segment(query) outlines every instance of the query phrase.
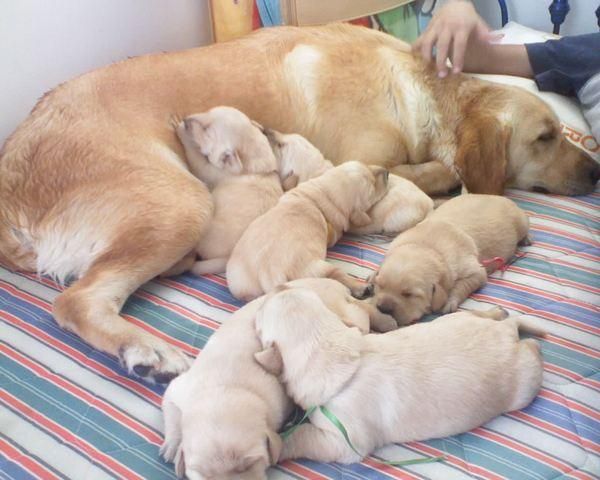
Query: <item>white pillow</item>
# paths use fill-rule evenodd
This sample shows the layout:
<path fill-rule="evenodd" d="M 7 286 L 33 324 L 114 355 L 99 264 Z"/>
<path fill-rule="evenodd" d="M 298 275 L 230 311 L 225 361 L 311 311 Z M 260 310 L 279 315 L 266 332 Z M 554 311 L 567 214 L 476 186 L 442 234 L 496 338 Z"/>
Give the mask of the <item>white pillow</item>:
<path fill-rule="evenodd" d="M 500 75 L 474 74 L 475 77 L 498 83 L 518 86 L 535 94 L 548 103 L 560 119 L 563 133 L 568 140 L 588 153 L 596 160 L 600 162 L 600 146 L 592 134 L 590 128 L 581 111 L 579 103 L 576 99 L 549 92 L 540 92 L 533 80 L 514 76 Z M 494 32 L 504 36 L 497 42 L 503 44 L 517 44 L 543 42 L 549 39 L 561 38 L 556 35 L 544 32 L 537 31 L 510 21 L 506 26 Z"/>

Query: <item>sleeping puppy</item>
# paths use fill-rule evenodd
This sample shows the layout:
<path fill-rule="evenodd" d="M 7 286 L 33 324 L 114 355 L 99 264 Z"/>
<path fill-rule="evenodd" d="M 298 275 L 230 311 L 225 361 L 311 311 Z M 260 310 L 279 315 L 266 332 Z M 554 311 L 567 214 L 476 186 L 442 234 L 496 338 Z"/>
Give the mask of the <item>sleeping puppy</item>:
<path fill-rule="evenodd" d="M 327 308 L 314 292 L 306 289 L 292 289 L 280 292 L 266 301 L 256 318 L 257 332 L 265 349 L 254 357 L 269 373 L 278 374 L 294 402 L 305 409 L 315 406 L 324 406 L 338 418 L 344 426 L 352 443 L 360 454 L 355 453 L 337 428 L 317 409 L 310 416 L 310 423 L 302 424 L 285 440 L 280 459 L 306 458 L 323 462 L 355 463 L 385 444 L 428 440 L 458 434 L 480 426 L 502 413 L 524 408 L 534 399 L 542 383 L 543 363 L 538 342 L 532 339 L 519 340 L 518 328 L 543 333 L 512 318 L 504 319 L 507 313 L 499 308 L 486 312 L 463 312 L 447 315 L 432 322 L 415 325 L 384 334 L 362 335 L 358 329 L 345 327 L 337 316 Z"/>
<path fill-rule="evenodd" d="M 208 158 L 227 157 L 226 152 L 231 150 L 231 142 L 254 146 L 252 153 L 263 157 L 249 157 L 239 154 L 232 155 L 240 160 L 239 172 L 235 173 L 230 169 L 229 160 L 211 166 L 211 171 L 216 167 L 230 174 L 220 178 L 211 191 L 215 209 L 214 214 L 207 231 L 198 244 L 195 253 L 202 259 L 195 262 L 195 255 L 191 255 L 179 266 L 198 275 L 224 272 L 231 251 L 250 223 L 273 207 L 283 193 L 282 184 L 289 189 L 298 183 L 317 176 L 332 165 L 311 145 L 318 155 L 306 148 L 307 141 L 299 135 L 280 136 L 285 146 L 272 151 L 261 127 L 237 110 L 226 107 L 220 107 L 205 114 L 195 115 L 187 118 L 176 131 L 183 144 L 187 145 L 186 154 L 192 158 L 202 157 L 205 153 Z M 206 131 L 212 131 L 214 136 L 223 143 L 217 143 Z M 235 138 L 236 133 L 244 138 Z M 249 169 L 256 173 L 247 173 Z"/>
<path fill-rule="evenodd" d="M 524 212 L 510 200 L 501 196 L 466 194 L 452 199 L 442 204 L 424 221 L 413 228 L 401 234 L 393 241 L 379 270 L 372 278 L 377 308 L 383 313 L 391 314 L 401 326 L 417 321 L 425 314 L 433 312 L 452 313 L 469 295 L 487 282 L 487 275 L 499 267 L 499 263 L 486 263 L 499 256 L 506 262 L 514 255 L 518 244 L 527 242 L 529 222 Z"/>
<path fill-rule="evenodd" d="M 324 158 L 320 151 L 311 143 L 301 135 L 295 134 L 284 134 L 271 129 L 264 129 L 264 133 L 268 139 L 277 160 L 279 172 L 282 179 L 284 190 L 289 190 L 297 185 L 297 184 L 318 176 L 334 166 L 332 163 Z"/>
<path fill-rule="evenodd" d="M 391 315 L 382 314 L 370 301 L 357 299 L 352 296 L 349 289 L 338 281 L 326 278 L 305 278 L 292 281 L 276 288 L 273 293 L 290 288 L 306 288 L 316 293 L 327 308 L 336 314 L 344 324 L 350 327 L 355 326 L 363 333 L 367 334 L 371 330 L 386 332 L 399 327 Z"/>
<path fill-rule="evenodd" d="M 335 279 L 349 287 L 353 296 L 362 297 L 368 286 L 325 261 L 327 246 L 335 242 L 348 228 L 351 221 L 356 224 L 364 225 L 371 222 L 366 212 L 386 193 L 388 172 L 381 167 L 367 166 L 358 162 L 348 162 L 328 170 L 320 176 L 301 184 L 281 197 L 276 206 L 253 222 L 244 233 L 234 248 L 227 266 L 227 277 L 229 288 L 235 297 L 247 301 L 259 296 L 290 280 L 309 277 L 326 277 Z"/>
<path fill-rule="evenodd" d="M 368 214 L 372 221 L 368 225 L 361 227 L 351 225 L 349 232 L 359 234 L 383 234 L 400 233 L 412 227 L 424 219 L 433 209 L 433 200 L 412 182 L 396 175 L 390 175 L 387 194 L 369 210 Z"/>
<path fill-rule="evenodd" d="M 165 426 L 165 439 L 160 451 L 166 461 L 174 462 L 177 475 L 181 477 L 185 475 L 191 480 L 264 479 L 266 469 L 278 460 L 282 441 L 277 433 L 291 410 L 291 404 L 277 378 L 269 374 L 254 361 L 253 355 L 262 349 L 255 332 L 255 315 L 265 299 L 258 299 L 239 310 L 214 333 L 189 370 L 172 381 L 165 393 L 162 404 Z"/>

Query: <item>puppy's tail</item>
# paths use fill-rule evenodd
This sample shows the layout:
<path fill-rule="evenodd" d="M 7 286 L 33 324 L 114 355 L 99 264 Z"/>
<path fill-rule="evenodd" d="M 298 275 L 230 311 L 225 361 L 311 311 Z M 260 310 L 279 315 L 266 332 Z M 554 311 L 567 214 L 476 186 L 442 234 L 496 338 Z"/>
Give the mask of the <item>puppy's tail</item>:
<path fill-rule="evenodd" d="M 191 272 L 198 276 L 206 274 L 210 274 L 225 273 L 228 259 L 229 258 L 223 257 L 199 261 L 195 262 L 191 269 Z"/>
<path fill-rule="evenodd" d="M 528 319 L 524 319 L 523 317 L 511 317 L 505 320 L 508 321 L 513 321 L 517 328 L 520 333 L 526 333 L 535 336 L 543 338 L 547 336 L 548 332 L 544 329 L 535 323 Z"/>

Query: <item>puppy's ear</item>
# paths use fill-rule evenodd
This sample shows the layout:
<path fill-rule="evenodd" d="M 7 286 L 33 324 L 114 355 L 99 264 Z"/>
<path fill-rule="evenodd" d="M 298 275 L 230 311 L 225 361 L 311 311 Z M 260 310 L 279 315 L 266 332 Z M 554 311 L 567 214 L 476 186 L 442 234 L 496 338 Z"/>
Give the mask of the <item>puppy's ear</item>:
<path fill-rule="evenodd" d="M 464 119 L 458 128 L 458 146 L 455 163 L 458 174 L 469 193 L 495 194 L 500 195 L 504 192 L 508 159 L 508 146 L 510 138 L 510 129 L 506 126 L 502 126 L 498 120 L 489 114 L 478 114 L 474 112 Z"/>
<path fill-rule="evenodd" d="M 184 478 L 185 474 L 185 462 L 183 450 L 181 446 L 180 445 L 175 456 L 174 463 L 176 476 L 181 479 Z"/>
<path fill-rule="evenodd" d="M 259 352 L 256 352 L 254 355 L 255 360 L 269 373 L 278 376 L 282 373 L 283 369 L 283 361 L 280 353 L 278 349 L 275 345 L 272 345 L 267 348 Z"/>
<path fill-rule="evenodd" d="M 225 149 L 220 153 L 218 158 L 216 162 L 212 161 L 209 155 L 209 161 L 219 168 L 226 170 L 234 174 L 239 174 L 242 170 L 242 163 L 237 150 L 229 149 Z"/>
<path fill-rule="evenodd" d="M 439 283 L 434 283 L 432 287 L 432 301 L 431 299 L 432 311 L 435 312 L 441 310 L 446 303 L 448 299 L 448 294 L 445 288 Z"/>
<path fill-rule="evenodd" d="M 277 464 L 281 453 L 282 447 L 282 441 L 280 436 L 275 432 L 271 430 L 267 430 L 267 447 L 269 455 L 269 464 L 272 465 Z"/>
<path fill-rule="evenodd" d="M 288 191 L 297 186 L 299 182 L 299 177 L 292 171 L 283 179 L 282 183 L 282 187 L 284 191 Z"/>
<path fill-rule="evenodd" d="M 383 167 L 373 165 L 369 165 L 369 168 L 375 178 L 375 183 L 377 188 L 387 189 L 389 178 L 389 171 Z"/>
<path fill-rule="evenodd" d="M 350 219 L 351 222 L 353 226 L 358 227 L 364 227 L 368 225 L 372 222 L 372 220 L 369 215 L 365 212 L 360 212 L 356 211 L 351 214 Z"/>

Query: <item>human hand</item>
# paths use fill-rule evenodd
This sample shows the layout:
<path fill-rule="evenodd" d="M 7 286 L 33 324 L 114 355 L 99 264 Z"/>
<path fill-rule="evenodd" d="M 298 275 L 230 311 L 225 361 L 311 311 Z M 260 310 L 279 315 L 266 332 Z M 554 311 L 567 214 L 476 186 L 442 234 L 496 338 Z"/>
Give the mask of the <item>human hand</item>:
<path fill-rule="evenodd" d="M 415 42 L 412 46 L 413 52 L 418 53 L 428 62 L 433 58 L 432 48 L 436 47 L 437 51 L 435 58 L 436 68 L 440 78 L 446 77 L 448 73 L 446 60 L 450 58 L 453 66 L 452 73 L 460 73 L 465 66 L 465 59 L 470 70 L 475 69 L 481 57 L 485 57 L 485 49 L 495 37 L 490 34 L 490 28 L 477 13 L 471 2 L 464 0 L 456 0 L 446 4 L 435 13 L 426 30 Z"/>

